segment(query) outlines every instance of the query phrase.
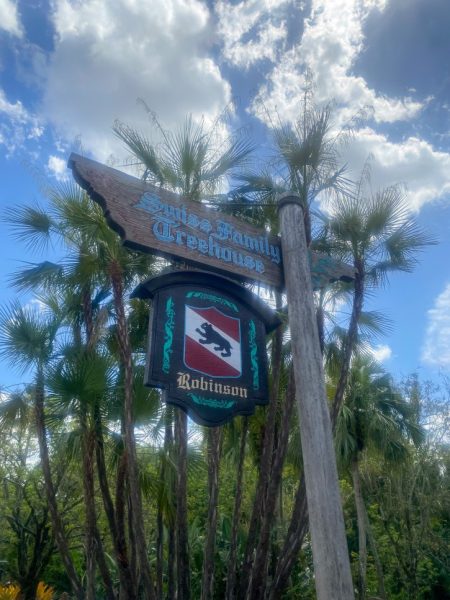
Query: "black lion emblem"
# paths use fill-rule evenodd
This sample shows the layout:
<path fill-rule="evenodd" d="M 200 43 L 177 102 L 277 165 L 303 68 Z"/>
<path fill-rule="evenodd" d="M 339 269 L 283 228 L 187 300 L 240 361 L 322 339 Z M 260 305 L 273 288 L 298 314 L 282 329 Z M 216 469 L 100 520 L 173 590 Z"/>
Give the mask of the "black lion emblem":
<path fill-rule="evenodd" d="M 196 332 L 203 336 L 203 340 L 201 337 L 198 341 L 203 344 L 216 344 L 212 348 L 216 351 L 220 351 L 222 357 L 227 357 L 231 356 L 232 347 L 228 341 L 218 332 L 214 329 L 212 325 L 206 322 L 205 322 L 200 325 L 201 329 L 197 328 Z"/>

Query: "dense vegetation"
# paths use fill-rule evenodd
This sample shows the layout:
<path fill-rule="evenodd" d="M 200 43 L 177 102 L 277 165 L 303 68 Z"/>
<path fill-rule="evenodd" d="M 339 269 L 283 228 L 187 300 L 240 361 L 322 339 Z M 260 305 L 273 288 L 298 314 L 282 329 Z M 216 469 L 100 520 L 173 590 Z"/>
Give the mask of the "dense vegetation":
<path fill-rule="evenodd" d="M 7 214 L 13 234 L 45 260 L 28 266 L 12 277 L 17 290 L 34 294 L 24 307 L 17 302 L 0 310 L 0 342 L 2 355 L 29 383 L 4 392 L 0 404 L 0 599 L 19 596 L 26 600 L 53 595 L 40 581 L 53 587 L 55 597 L 97 599 L 240 599 L 315 598 L 314 580 L 291 361 L 289 329 L 282 295 L 272 291 L 271 300 L 284 322 L 268 341 L 271 392 L 269 405 L 248 418 L 238 418 L 224 427 L 206 430 L 188 421 L 185 414 L 164 404 L 158 392 L 142 387 L 148 320 L 148 305 L 128 297 L 138 282 L 168 266 L 160 260 L 125 250 L 106 224 L 101 211 L 74 183 L 64 183 L 45 190 L 48 200 L 44 208 L 26 205 Z M 230 211 L 277 234 L 276 194 L 293 188 L 302 197 L 308 243 L 355 266 L 357 275 L 354 284 L 336 283 L 317 293 L 317 321 L 323 354 L 355 589 L 358 599 L 426 600 L 450 598 L 450 560 L 448 550 L 450 527 L 450 455 L 447 430 L 450 382 L 444 378 L 437 388 L 419 381 L 415 375 L 398 384 L 371 356 L 369 348 L 389 324 L 381 314 L 364 310 L 365 299 L 396 270 L 411 271 L 421 249 L 431 242 L 409 216 L 399 187 L 371 192 L 367 171 L 353 184 L 339 164 L 339 148 L 348 136 L 332 133 L 330 108 L 316 109 L 306 97 L 297 125 L 273 127 L 274 152 L 263 171 L 251 168 L 251 145 L 239 136 L 217 145 L 215 135 L 190 119 L 174 134 L 162 130 L 155 119 L 159 144 L 119 122 L 114 129 L 142 168 L 142 178 L 198 201 L 217 198 L 220 210 Z M 227 198 L 215 193 L 232 174 L 233 188 Z M 45 261 L 49 243 L 58 248 L 61 262 Z M 328 211 L 319 211 L 317 198 L 328 197 Z"/>

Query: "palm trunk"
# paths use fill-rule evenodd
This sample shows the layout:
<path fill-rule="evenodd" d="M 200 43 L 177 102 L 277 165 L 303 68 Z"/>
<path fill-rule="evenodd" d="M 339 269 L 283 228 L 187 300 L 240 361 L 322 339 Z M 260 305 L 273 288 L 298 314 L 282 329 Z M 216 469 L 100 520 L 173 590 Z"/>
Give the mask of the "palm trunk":
<path fill-rule="evenodd" d="M 214 580 L 215 546 L 216 533 L 218 517 L 219 474 L 221 444 L 222 438 L 222 428 L 217 427 L 208 429 L 208 472 L 209 502 L 207 522 L 207 535 L 204 550 L 201 596 L 201 600 L 208 600 L 214 598 Z"/>
<path fill-rule="evenodd" d="M 275 575 L 269 593 L 269 600 L 278 600 L 282 595 L 288 583 L 289 578 L 308 529 L 308 515 L 304 477 L 302 475 L 298 486 L 292 514 L 290 524 L 279 560 L 275 571 Z"/>
<path fill-rule="evenodd" d="M 83 484 L 86 513 L 86 600 L 95 600 L 95 567 L 97 561 L 104 584 L 107 598 L 111 600 L 116 600 L 100 534 L 98 530 L 95 503 L 94 470 L 94 458 L 98 429 L 95 424 L 95 416 L 93 426 L 89 426 L 86 407 L 80 406 L 80 422 L 83 440 L 83 458 L 82 462 L 83 474 Z M 92 310 L 92 299 L 89 285 L 85 285 L 82 294 L 83 311 L 86 333 L 86 347 L 88 352 L 92 350 L 94 342 L 94 324 Z M 94 408 L 94 413 L 98 407 L 96 402 Z"/>
<path fill-rule="evenodd" d="M 103 545 L 100 534 L 97 527 L 95 531 L 96 557 L 99 569 L 105 588 L 106 598 L 109 600 L 116 600 L 116 595 L 114 591 L 113 583 L 111 577 L 104 550 Z"/>
<path fill-rule="evenodd" d="M 176 596 L 176 579 L 175 575 L 176 553 L 176 542 L 175 529 L 173 524 L 171 522 L 168 529 L 168 554 L 167 577 L 167 600 L 175 600 Z"/>
<path fill-rule="evenodd" d="M 119 555 L 123 568 L 127 566 L 128 576 L 127 584 L 131 584 L 131 588 L 127 588 L 126 582 L 121 577 L 120 582 L 120 600 L 127 600 L 129 590 L 133 594 L 130 598 L 137 598 L 136 564 L 132 561 L 128 561 L 128 553 L 126 537 L 126 489 L 127 467 L 127 456 L 126 449 L 123 449 L 122 453 L 119 459 L 116 478 L 116 531 L 117 547 L 123 549 L 126 555 Z"/>
<path fill-rule="evenodd" d="M 44 386 L 42 369 L 38 369 L 35 392 L 35 417 L 41 463 L 43 472 L 46 495 L 48 505 L 54 534 L 57 547 L 73 591 L 76 597 L 80 600 L 84 599 L 83 589 L 79 578 L 75 570 L 70 553 L 61 518 L 57 506 L 55 490 L 51 473 L 46 433 L 44 410 Z"/>
<path fill-rule="evenodd" d="M 86 513 L 86 600 L 95 600 L 95 567 L 97 562 L 105 587 L 106 597 L 110 600 L 115 600 L 112 582 L 104 552 L 103 545 L 97 525 L 97 520 L 95 504 L 94 471 L 94 457 L 95 439 L 94 432 L 88 428 L 86 416 L 83 412 L 80 416 L 80 421 L 82 429 L 83 441 L 83 456 L 82 460 L 84 497 Z"/>
<path fill-rule="evenodd" d="M 110 273 L 116 314 L 118 338 L 121 360 L 124 374 L 124 441 L 127 457 L 129 491 L 133 516 L 133 529 L 136 541 L 142 586 L 142 592 L 144 600 L 155 600 L 155 595 L 148 556 L 143 517 L 143 513 L 139 482 L 135 435 L 134 434 L 133 401 L 133 376 L 132 355 L 123 301 L 123 291 L 122 274 L 120 266 L 115 260 L 110 265 Z"/>
<path fill-rule="evenodd" d="M 139 590 L 142 582 L 138 566 L 139 564 L 139 555 L 136 538 L 134 531 L 133 509 L 128 486 L 125 487 L 127 492 L 126 497 L 127 514 L 128 538 L 128 546 L 130 554 L 130 563 L 133 568 L 133 576 L 136 582 L 136 589 Z"/>
<path fill-rule="evenodd" d="M 159 500 L 157 510 L 157 518 L 156 527 L 157 531 L 156 548 L 156 594 L 158 599 L 163 597 L 163 558 L 164 536 L 163 516 L 162 509 L 161 505 Z"/>
<path fill-rule="evenodd" d="M 37 588 L 39 583 L 38 578 L 30 582 L 20 582 L 20 590 L 19 594 L 15 598 L 15 600 L 36 600 L 36 596 Z"/>
<path fill-rule="evenodd" d="M 345 390 L 347 384 L 352 355 L 357 341 L 358 329 L 358 324 L 362 311 L 364 296 L 364 266 L 361 260 L 355 260 L 355 287 L 352 310 L 349 327 L 344 347 L 343 361 L 341 366 L 340 375 L 332 405 L 331 412 L 331 420 L 333 432 L 336 426 L 338 416 L 343 402 Z"/>
<path fill-rule="evenodd" d="M 175 519 L 173 515 L 176 511 L 176 483 L 173 477 L 169 478 L 170 492 L 170 496 L 174 509 L 174 513 L 168 515 L 167 524 L 168 535 L 167 554 L 167 600 L 174 600 L 176 593 L 176 581 L 175 574 L 176 558 Z M 173 412 L 172 407 L 166 406 L 165 442 L 166 456 L 173 454 Z"/>
<path fill-rule="evenodd" d="M 16 600 L 36 600 L 36 592 L 39 581 L 53 554 L 54 548 L 54 541 L 49 530 L 48 515 L 48 510 L 44 508 L 42 518 L 38 519 L 36 515 L 32 518 L 34 525 L 34 530 L 32 551 L 29 557 L 27 545 L 25 539 L 29 534 L 27 525 L 30 519 L 33 515 L 33 511 L 30 512 L 29 518 L 26 519 L 25 526 L 20 528 L 20 537 L 17 549 L 18 553 L 17 558 L 18 571 L 16 574 L 17 582 L 20 587 L 20 593 Z M 15 515 L 17 515 L 17 522 L 23 523 L 20 517 L 20 508 Z"/>
<path fill-rule="evenodd" d="M 189 600 L 190 596 L 190 581 L 189 558 L 188 535 L 187 502 L 187 415 L 180 408 L 176 412 L 175 436 L 178 449 L 177 498 L 176 523 L 176 544 L 177 566 L 177 600 Z"/>
<path fill-rule="evenodd" d="M 240 584 L 237 598 L 245 599 L 250 583 L 250 579 L 255 551 L 258 543 L 258 535 L 261 518 L 265 513 L 265 502 L 272 461 L 278 399 L 282 353 L 282 329 L 280 326 L 275 332 L 273 340 L 272 357 L 272 383 L 269 404 L 266 421 L 259 474 L 252 511 Z"/>
<path fill-rule="evenodd" d="M 290 370 L 288 387 L 283 407 L 278 448 L 276 452 L 268 484 L 265 511 L 262 516 L 262 520 L 259 539 L 252 571 L 251 584 L 249 592 L 247 596 L 249 600 L 257 600 L 264 598 L 267 581 L 267 573 L 270 549 L 270 535 L 273 522 L 275 517 L 277 500 L 282 477 L 283 466 L 288 444 L 290 423 L 295 396 L 295 385 L 292 367 Z"/>
<path fill-rule="evenodd" d="M 236 577 L 237 565 L 237 545 L 238 531 L 241 515 L 242 489 L 245 453 L 246 442 L 248 429 L 248 417 L 243 417 L 241 437 L 239 453 L 234 510 L 230 545 L 230 554 L 228 562 L 228 567 L 225 598 L 228 600 L 234 600 L 235 596 Z"/>
<path fill-rule="evenodd" d="M 170 416 L 168 408 L 166 406 L 165 417 L 165 428 L 163 450 L 163 455 L 161 459 L 159 482 L 159 490 L 157 500 L 157 530 L 156 553 L 156 575 L 157 597 L 163 599 L 163 584 L 164 562 L 163 556 L 164 552 L 164 524 L 163 501 L 163 494 L 167 473 L 166 466 L 167 458 L 171 449 L 172 441 L 172 428 Z"/>
<path fill-rule="evenodd" d="M 353 484 L 357 517 L 358 533 L 359 579 L 358 582 L 359 598 L 364 600 L 366 596 L 366 583 L 367 561 L 367 542 L 366 525 L 364 499 L 363 499 L 358 461 L 356 458 L 352 463 L 350 468 Z"/>
<path fill-rule="evenodd" d="M 370 549 L 373 556 L 377 574 L 378 586 L 378 594 L 381 600 L 387 600 L 384 582 L 384 576 L 383 569 L 378 551 L 376 542 L 374 538 L 372 530 L 365 505 L 364 504 L 364 509 L 367 532 L 367 536 Z"/>
<path fill-rule="evenodd" d="M 102 428 L 100 410 L 97 403 L 94 407 L 94 417 L 96 433 L 96 460 L 99 483 L 104 507 L 108 522 L 112 540 L 118 569 L 120 586 L 121 591 L 120 596 L 132 600 L 136 599 L 135 585 L 130 568 L 127 549 L 124 536 L 119 535 L 114 506 L 110 491 L 105 462 L 103 433 Z"/>
<path fill-rule="evenodd" d="M 86 415 L 83 407 L 81 407 L 80 421 L 82 432 L 82 444 L 83 452 L 82 461 L 84 502 L 85 506 L 85 549 L 86 571 L 86 583 L 85 596 L 86 600 L 95 600 L 95 579 L 96 555 L 95 532 L 96 526 L 95 503 L 94 478 L 93 471 L 93 448 L 92 439 L 89 434 Z"/>

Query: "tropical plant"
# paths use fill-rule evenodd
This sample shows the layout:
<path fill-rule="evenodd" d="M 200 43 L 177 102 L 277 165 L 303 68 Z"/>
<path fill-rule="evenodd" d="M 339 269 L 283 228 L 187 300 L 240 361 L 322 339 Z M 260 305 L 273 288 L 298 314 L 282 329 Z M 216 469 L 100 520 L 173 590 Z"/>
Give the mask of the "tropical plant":
<path fill-rule="evenodd" d="M 417 226 L 408 209 L 400 186 L 393 186 L 372 194 L 366 167 L 353 194 L 347 193 L 338 195 L 330 204 L 330 216 L 322 215 L 323 229 L 318 231 L 318 239 L 323 250 L 326 242 L 329 253 L 347 263 L 351 263 L 355 270 L 355 279 L 353 283 L 352 310 L 347 330 L 340 329 L 341 346 L 334 347 L 333 352 L 338 358 L 338 364 L 333 366 L 339 374 L 331 406 L 331 419 L 334 430 L 343 403 L 352 357 L 362 337 L 361 330 L 364 325 L 379 332 L 385 322 L 375 313 L 369 314 L 362 312 L 366 294 L 385 282 L 392 271 L 411 271 L 417 261 L 417 253 L 434 241 Z M 303 536 L 299 534 L 306 531 L 306 504 L 301 497 L 302 493 L 299 488 L 298 496 L 292 516 L 293 536 L 285 542 L 281 560 L 272 586 L 273 594 L 280 594 L 287 581 L 289 570 L 301 546 Z"/>
<path fill-rule="evenodd" d="M 114 130 L 117 136 L 123 141 L 135 160 L 137 159 L 144 180 L 178 193 L 190 200 L 201 201 L 204 197 L 213 195 L 225 177 L 230 175 L 244 164 L 253 148 L 251 144 L 240 136 L 230 136 L 226 139 L 216 137 L 220 130 L 219 123 L 208 129 L 203 120 L 196 123 L 191 115 L 185 121 L 174 133 L 165 130 L 155 116 L 144 104 L 152 118 L 152 123 L 157 142 L 151 140 L 134 129 L 117 121 Z M 175 439 L 178 449 L 178 462 L 176 528 L 178 593 L 181 600 L 186 600 L 190 597 L 188 535 L 188 524 L 186 500 L 187 488 L 186 476 L 187 468 L 187 416 L 181 411 L 177 411 L 175 423 Z M 216 516 L 208 521 L 207 544 L 208 548 L 203 565 L 203 598 L 210 594 L 213 584 L 213 574 L 214 544 L 217 519 L 217 485 L 213 483 L 211 489 L 210 514 Z M 210 482 L 218 482 L 218 475 L 220 446 L 215 439 L 211 444 Z"/>
<path fill-rule="evenodd" d="M 242 205 L 236 212 L 245 218 L 251 212 L 251 220 L 277 233 L 277 194 L 288 191 L 298 195 L 303 209 L 305 230 L 308 246 L 313 242 L 312 209 L 320 193 L 326 193 L 332 196 L 340 194 L 346 196 L 352 191 L 351 182 L 347 179 L 344 168 L 339 166 L 339 155 L 341 143 L 345 141 L 346 132 L 335 135 L 332 128 L 332 109 L 331 104 L 318 109 L 310 89 L 304 93 L 298 119 L 294 124 L 281 122 L 272 124 L 274 147 L 272 165 L 261 173 L 254 172 L 237 176 L 241 183 L 232 195 Z M 274 511 L 270 509 L 273 501 L 267 494 L 269 477 L 280 482 L 283 460 L 276 461 L 275 471 L 271 470 L 270 460 L 274 451 L 276 416 L 279 392 L 278 388 L 282 352 L 270 359 L 274 375 L 272 396 L 267 416 L 259 480 L 251 519 L 239 594 L 243 599 L 247 594 L 254 598 L 259 598 L 267 581 L 266 574 L 269 552 L 268 536 L 274 516 Z M 308 521 L 304 510 L 301 514 L 293 513 L 292 520 L 302 529 L 307 529 L 302 525 Z M 295 544 L 282 551 L 281 555 L 298 552 Z M 305 507 L 306 503 L 299 500 L 296 507 Z M 263 538 L 258 536 L 260 522 Z M 278 582 L 282 576 L 279 572 L 275 578 Z M 286 447 L 286 440 L 282 440 L 281 447 Z M 289 427 L 284 432 L 285 437 L 289 435 Z M 304 487 L 298 494 L 304 494 Z M 319 337 L 323 339 L 322 329 Z M 279 329 L 278 335 L 283 335 Z"/>
<path fill-rule="evenodd" d="M 382 567 L 372 533 L 363 495 L 360 467 L 361 457 L 369 451 L 378 453 L 381 459 L 388 464 L 399 464 L 408 458 L 411 448 L 411 443 L 418 444 L 424 440 L 424 433 L 417 421 L 413 406 L 403 398 L 399 390 L 394 387 L 391 377 L 372 359 L 356 355 L 352 363 L 344 403 L 338 417 L 335 442 L 338 460 L 350 473 L 353 485 L 358 527 L 358 536 L 359 578 L 358 582 L 359 598 L 366 598 L 367 540 L 369 540 L 376 565 L 378 578 L 378 594 L 385 599 L 386 595 Z"/>
<path fill-rule="evenodd" d="M 22 307 L 16 302 L 0 310 L 0 355 L 7 359 L 14 366 L 24 372 L 31 367 L 34 371 L 33 401 L 35 417 L 35 425 L 38 439 L 41 464 L 44 476 L 46 496 L 50 512 L 54 536 L 74 592 L 79 599 L 83 596 L 81 583 L 75 570 L 69 550 L 67 539 L 57 504 L 55 487 L 51 471 L 44 409 L 45 401 L 45 370 L 53 355 L 55 339 L 60 325 L 60 320 L 52 315 L 41 314 L 36 306 Z"/>
<path fill-rule="evenodd" d="M 363 171 L 354 195 L 340 197 L 333 203 L 331 216 L 324 219 L 329 238 L 330 248 L 334 255 L 353 264 L 355 271 L 354 289 L 351 316 L 344 342 L 339 379 L 333 401 L 331 415 L 334 426 L 342 404 L 353 352 L 357 341 L 365 297 L 367 293 L 385 283 L 392 272 L 399 271 L 410 272 L 418 262 L 417 254 L 428 245 L 434 243 L 433 239 L 420 228 L 409 211 L 404 194 L 400 186 L 391 186 L 375 192 L 370 190 L 368 167 Z"/>
<path fill-rule="evenodd" d="M 198 122 L 190 115 L 185 119 L 184 123 L 172 132 L 164 129 L 155 114 L 143 103 L 151 119 L 154 136 L 153 140 L 126 124 L 116 121 L 114 128 L 115 133 L 131 153 L 133 162 L 137 160 L 143 179 L 153 184 L 174 191 L 191 200 L 198 201 L 216 193 L 223 180 L 245 164 L 254 146 L 238 132 L 232 135 L 225 133 L 227 129 L 223 119 L 218 119 L 212 126 L 208 126 L 203 119 Z"/>

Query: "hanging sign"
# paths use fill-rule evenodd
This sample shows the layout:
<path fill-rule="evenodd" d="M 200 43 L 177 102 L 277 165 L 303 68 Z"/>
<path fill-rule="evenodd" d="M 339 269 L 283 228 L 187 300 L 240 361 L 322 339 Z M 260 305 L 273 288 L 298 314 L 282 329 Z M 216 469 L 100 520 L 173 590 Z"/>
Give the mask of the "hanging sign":
<path fill-rule="evenodd" d="M 76 154 L 70 154 L 69 165 L 76 180 L 103 209 L 109 225 L 120 234 L 126 246 L 143 251 L 182 260 L 197 267 L 210 269 L 226 276 L 259 282 L 280 289 L 284 286 L 280 237 L 269 236 L 264 229 L 254 227 L 234 217 L 206 207 L 202 203 L 189 201 L 176 194 L 150 184 L 122 172 Z M 354 269 L 324 254 L 310 252 L 310 263 L 314 289 L 318 289 L 331 281 L 354 279 Z"/>
<path fill-rule="evenodd" d="M 254 294 L 236 283 L 218 276 L 197 271 L 177 271 L 150 279 L 139 285 L 133 294 L 134 298 L 153 298 L 153 315 L 150 331 L 145 381 L 147 386 L 163 388 L 166 392 L 166 401 L 183 409 L 198 423 L 209 426 L 222 425 L 237 415 L 252 415 L 256 405 L 268 404 L 266 334 L 276 328 L 280 323 L 274 312 Z"/>

